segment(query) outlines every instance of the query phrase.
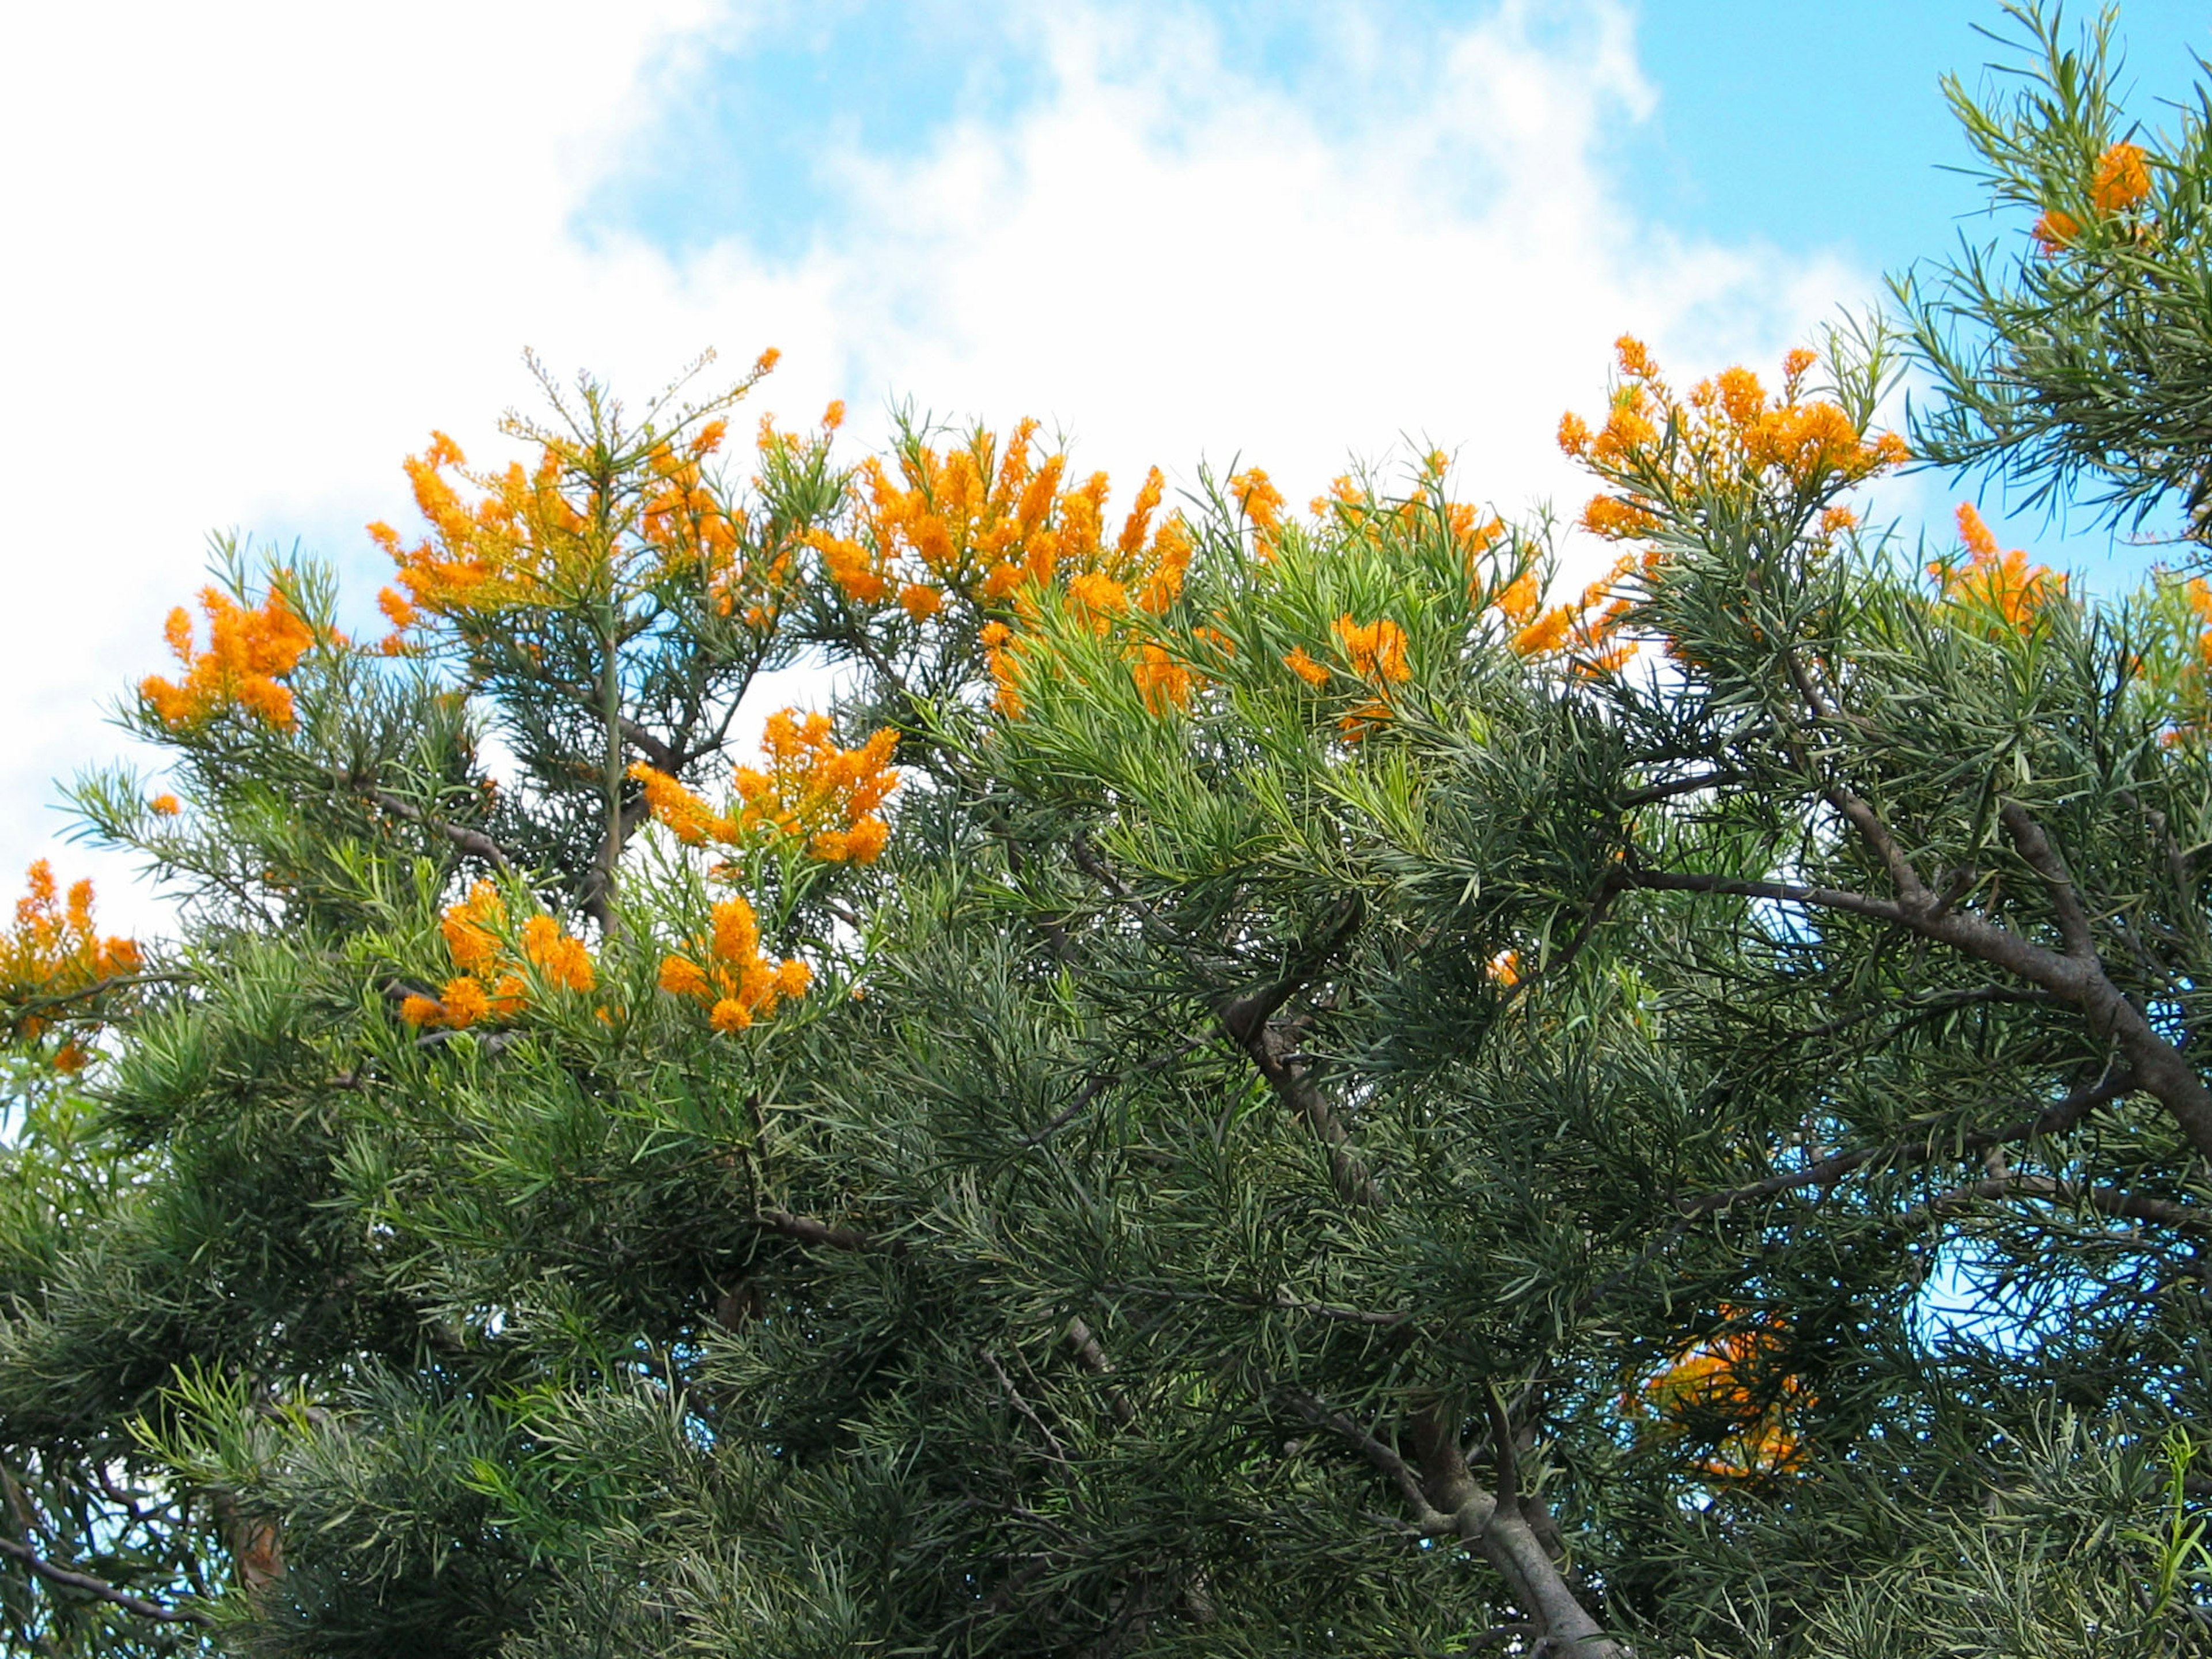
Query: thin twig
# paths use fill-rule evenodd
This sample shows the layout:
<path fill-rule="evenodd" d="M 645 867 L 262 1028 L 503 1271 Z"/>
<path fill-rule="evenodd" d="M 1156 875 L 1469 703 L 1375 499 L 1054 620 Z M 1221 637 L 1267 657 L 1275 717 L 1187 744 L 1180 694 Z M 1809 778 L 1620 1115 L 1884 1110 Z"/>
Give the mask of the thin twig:
<path fill-rule="evenodd" d="M 27 1546 L 0 1537 L 0 1554 L 21 1562 L 34 1575 L 55 1584 L 82 1592 L 148 1620 L 167 1624 L 188 1624 L 204 1628 L 213 1628 L 216 1622 L 212 1616 L 196 1608 L 169 1607 L 123 1589 L 99 1577 L 64 1568 L 46 1559 Z"/>

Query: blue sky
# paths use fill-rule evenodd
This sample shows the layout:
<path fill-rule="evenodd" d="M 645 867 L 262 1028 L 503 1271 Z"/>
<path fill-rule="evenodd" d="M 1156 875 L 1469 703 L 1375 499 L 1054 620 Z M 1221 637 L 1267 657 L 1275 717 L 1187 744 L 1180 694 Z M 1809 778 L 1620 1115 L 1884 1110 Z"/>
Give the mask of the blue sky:
<path fill-rule="evenodd" d="M 1982 84 L 1984 64 L 2005 54 L 1976 27 L 2014 33 L 1997 5 L 1978 0 L 1852 0 L 1849 4 L 1788 3 L 1788 0 L 1646 0 L 1635 13 L 1634 50 L 1656 97 L 1650 114 L 1613 137 L 1609 159 L 1658 218 L 1689 234 L 1841 252 L 1856 264 L 1891 270 L 1947 247 L 1978 204 L 1972 181 L 1943 170 L 1967 159 L 1938 86 L 1948 72 Z M 1049 92 L 1040 30 L 1014 27 L 995 9 L 927 0 L 825 0 L 772 10 L 723 43 L 695 46 L 678 74 L 685 94 L 632 163 L 606 179 L 583 210 L 589 226 L 638 233 L 676 252 L 737 234 L 766 252 L 789 256 L 836 230 L 844 204 L 818 177 L 823 155 L 853 147 L 886 155 L 919 152 L 956 121 L 1001 125 Z M 1347 65 L 1340 8 L 1215 1 L 1182 9 L 1212 18 L 1248 73 L 1320 112 L 1386 96 L 1441 32 L 1495 10 L 1494 5 L 1407 1 L 1369 8 L 1371 60 Z M 2139 112 L 2154 124 L 2191 82 L 2190 51 L 2212 52 L 2212 15 L 2188 0 L 2129 0 L 2120 19 Z"/>
<path fill-rule="evenodd" d="M 1948 72 L 1984 88 L 2008 50 L 1982 30 L 2019 40 L 2018 27 L 1982 0 L 1856 0 L 1850 5 L 1787 4 L 1771 0 L 1648 0 L 1630 12 L 1635 63 L 1651 95 L 1597 146 L 1598 161 L 1650 223 L 1684 238 L 1829 258 L 1862 278 L 1876 278 L 1952 249 L 1962 234 L 1978 240 L 2007 234 L 1987 220 L 1939 82 Z M 838 176 L 855 154 L 889 159 L 923 155 L 956 130 L 1003 130 L 1054 95 L 1048 27 L 990 6 L 836 0 L 806 6 L 770 6 L 720 41 L 696 43 L 671 70 L 672 109 L 579 207 L 583 235 L 639 237 L 679 258 L 736 235 L 769 260 L 794 261 L 848 234 L 857 207 Z M 1208 20 L 1237 74 L 1308 111 L 1321 129 L 1348 134 L 1423 76 L 1440 40 L 1498 9 L 1496 5 L 1391 0 L 1358 9 L 1216 0 L 1173 9 Z M 2191 83 L 2192 50 L 2212 49 L 2212 18 L 2183 0 L 2132 0 L 2119 27 L 2138 116 L 2154 127 Z M 2006 515 L 2001 496 L 1984 502 L 2007 533 L 2055 559 L 2105 571 L 2110 543 L 2094 526 Z M 1549 12 L 1574 22 L 1578 7 L 1531 5 L 1540 40 Z"/>

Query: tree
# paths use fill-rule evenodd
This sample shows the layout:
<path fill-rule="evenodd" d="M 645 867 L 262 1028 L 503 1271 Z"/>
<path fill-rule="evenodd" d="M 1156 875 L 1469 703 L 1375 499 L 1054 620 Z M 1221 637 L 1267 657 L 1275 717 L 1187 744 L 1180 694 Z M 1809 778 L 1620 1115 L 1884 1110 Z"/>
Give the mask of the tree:
<path fill-rule="evenodd" d="M 2200 849 L 2212 844 L 2206 589 L 2171 574 L 2112 605 L 2004 553 L 1966 508 L 1960 554 L 1923 571 L 1850 498 L 1907 457 L 1875 423 L 1894 345 L 1872 324 L 1788 358 L 1774 386 L 1734 368 L 1682 392 L 1628 339 L 1604 416 L 1560 427 L 1600 486 L 1582 522 L 1625 552 L 1605 580 L 1561 597 L 1551 538 L 1462 501 L 1441 457 L 1345 479 L 1300 515 L 1257 470 L 1212 480 L 1172 513 L 1155 472 L 1122 515 L 1037 434 L 905 425 L 891 453 L 843 468 L 834 433 L 761 431 L 748 483 L 717 471 L 735 398 L 666 394 L 635 421 L 589 380 L 512 430 L 535 460 L 476 475 L 443 436 L 409 467 L 428 538 L 379 532 L 399 566 L 383 647 L 343 640 L 325 578 L 239 558 L 171 634 L 185 678 L 147 682 L 133 719 L 175 757 L 165 790 L 118 774 L 79 787 L 86 820 L 184 895 L 180 939 L 131 956 L 98 942 L 88 896 L 21 955 L 0 1383 L 12 1640 L 48 1652 L 850 1653 L 2190 1654 L 2207 1648 L 2199 1492 L 2208 1109 L 2195 1027 L 2209 964 Z M 2077 227 L 2021 270 L 2101 256 L 2069 193 L 2135 166 L 2185 185 L 2196 139 L 2087 152 L 2037 98 L 2108 70 L 2029 11 L 2039 65 L 2008 142 L 2076 165 L 2035 204 Z M 802 657 L 837 665 L 848 690 L 831 713 L 770 717 L 755 765 L 731 741 L 753 674 Z M 2045 327 L 1952 274 L 1943 326 L 1983 329 L 1978 383 L 2011 397 Z M 1960 459 L 2063 468 L 2017 435 Z M 2126 307 L 2084 306 L 2068 328 L 2131 327 Z M 1967 430 L 1960 386 L 1929 435 Z"/>

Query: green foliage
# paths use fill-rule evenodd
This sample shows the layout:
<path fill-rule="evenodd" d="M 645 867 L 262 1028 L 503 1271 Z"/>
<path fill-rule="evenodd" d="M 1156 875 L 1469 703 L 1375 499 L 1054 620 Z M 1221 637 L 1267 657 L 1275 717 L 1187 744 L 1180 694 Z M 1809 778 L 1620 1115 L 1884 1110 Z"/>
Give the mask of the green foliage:
<path fill-rule="evenodd" d="M 764 437 L 757 493 L 705 471 L 721 400 L 656 405 L 635 428 L 588 382 L 500 512 L 423 487 L 435 544 L 396 549 L 419 606 L 405 655 L 339 644 L 323 578 L 231 565 L 239 612 L 304 626 L 285 722 L 241 700 L 190 723 L 140 708 L 185 809 L 172 816 L 120 774 L 80 786 L 87 824 L 170 884 L 181 923 L 118 1001 L 79 1075 L 23 1060 L 0 1187 L 0 1620 L 27 1651 L 289 1655 L 1621 1655 L 1820 1659 L 2212 1651 L 2203 1461 L 2212 1118 L 2197 1030 L 2211 1012 L 2212 711 L 2202 591 L 2164 578 L 2108 604 L 1986 552 L 1931 575 L 1833 510 L 1895 456 L 1869 431 L 1891 343 L 1869 324 L 1763 387 L 1669 392 L 1638 349 L 1587 455 L 1638 555 L 1583 604 L 1546 609 L 1552 532 L 1469 512 L 1438 462 L 1351 481 L 1310 517 L 1285 517 L 1257 474 L 1204 485 L 1170 536 L 1140 520 L 1116 544 L 1056 469 L 963 481 L 919 422 L 860 488 L 820 438 Z M 2128 390 L 2124 433 L 2048 397 L 2011 295 L 2124 249 L 2101 220 L 2058 260 L 2025 252 L 1944 302 L 2004 347 L 1951 386 L 1954 459 L 2064 472 L 2094 448 L 2130 503 L 2198 476 L 2159 449 L 2163 392 Z M 805 651 L 839 670 L 843 740 L 894 728 L 903 775 L 880 859 L 814 839 L 842 748 L 722 787 L 752 677 Z M 2095 52 L 2049 61 L 2020 109 L 1972 125 L 2044 206 L 2118 133 Z M 2208 162 L 2162 149 L 2155 219 L 2177 230 Z M 2124 356 L 2140 313 L 2072 297 L 2064 325 Z M 892 554 L 940 581 L 933 600 L 896 592 Z M 740 1006 L 780 958 L 811 976 Z M 671 488 L 714 533 L 669 529 Z"/>

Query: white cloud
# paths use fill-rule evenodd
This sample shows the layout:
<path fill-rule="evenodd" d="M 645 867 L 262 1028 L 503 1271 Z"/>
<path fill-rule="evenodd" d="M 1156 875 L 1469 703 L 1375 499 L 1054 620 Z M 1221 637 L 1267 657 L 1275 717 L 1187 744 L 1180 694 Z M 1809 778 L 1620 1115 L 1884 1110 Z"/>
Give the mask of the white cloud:
<path fill-rule="evenodd" d="M 835 232 L 779 264 L 734 239 L 678 258 L 635 240 L 580 235 L 579 208 L 653 137 L 655 112 L 712 58 L 686 49 L 746 24 L 718 0 L 422 3 L 345 10 L 296 5 L 40 9 L 19 21 L 0 84 L 0 132 L 17 161 L 0 196 L 16 246 L 0 317 L 13 392 L 0 419 L 0 466 L 16 507 L 0 623 L 0 717 L 17 737 L 0 762 L 0 875 L 20 869 L 54 829 L 50 779 L 120 749 L 98 708 L 157 663 L 159 617 L 197 584 L 205 530 L 309 531 L 364 572 L 356 526 L 401 507 L 396 463 L 434 423 L 471 442 L 527 391 L 515 355 L 525 343 L 644 392 L 707 342 L 742 361 L 771 341 L 787 354 L 768 404 L 793 418 L 842 393 L 861 411 L 896 392 L 946 413 L 1056 418 L 1118 477 L 1155 459 L 1188 480 L 1199 457 L 1259 462 L 1300 501 L 1355 453 L 1376 456 L 1405 434 L 1459 451 L 1473 486 L 1509 508 L 1582 493 L 1550 447 L 1558 412 L 1597 403 L 1611 337 L 1632 327 L 1685 368 L 1772 356 L 1864 276 L 1768 250 L 1688 243 L 1643 220 L 1606 178 L 1601 149 L 1650 107 L 1625 9 L 1508 4 L 1481 23 L 1412 41 L 1351 11 L 1295 94 L 1239 69 L 1233 40 L 1196 14 L 1152 3 L 1010 10 L 1006 25 L 1046 58 L 1048 94 L 1009 119 L 954 125 L 921 155 L 834 158 Z"/>

